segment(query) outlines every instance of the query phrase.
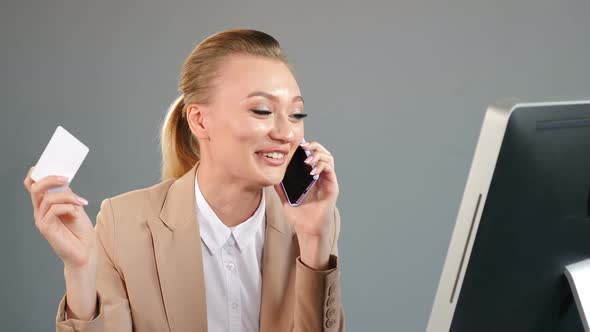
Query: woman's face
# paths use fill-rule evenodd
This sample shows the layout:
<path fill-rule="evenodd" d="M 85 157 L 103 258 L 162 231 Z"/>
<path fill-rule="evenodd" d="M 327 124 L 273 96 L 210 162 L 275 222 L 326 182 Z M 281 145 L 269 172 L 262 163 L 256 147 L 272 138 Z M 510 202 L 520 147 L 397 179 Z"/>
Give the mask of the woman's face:
<path fill-rule="evenodd" d="M 209 138 L 200 146 L 208 151 L 201 151 L 209 156 L 204 156 L 217 169 L 223 169 L 226 174 L 234 180 L 258 186 L 267 186 L 279 183 L 282 179 L 292 155 L 304 136 L 304 124 L 300 116 L 303 112 L 303 100 L 297 83 L 288 67 L 280 61 L 259 57 L 244 55 L 233 55 L 224 60 L 215 83 L 211 103 L 205 107 L 203 114 L 203 125 Z"/>

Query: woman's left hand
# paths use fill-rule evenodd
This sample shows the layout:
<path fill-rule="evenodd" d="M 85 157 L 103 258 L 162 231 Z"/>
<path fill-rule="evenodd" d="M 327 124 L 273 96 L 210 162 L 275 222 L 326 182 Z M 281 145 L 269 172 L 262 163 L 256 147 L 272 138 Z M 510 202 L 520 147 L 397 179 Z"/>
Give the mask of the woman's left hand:
<path fill-rule="evenodd" d="M 297 234 L 301 253 L 301 259 L 304 264 L 313 269 L 322 270 L 327 269 L 334 239 L 335 223 L 335 206 L 339 191 L 333 155 L 323 146 L 313 141 L 300 146 L 306 151 L 310 151 L 311 155 L 307 158 L 306 163 L 315 166 L 312 172 L 320 177 L 299 206 L 293 207 L 288 203 L 280 184 L 274 186 L 280 198 L 289 222 L 294 228 Z"/>

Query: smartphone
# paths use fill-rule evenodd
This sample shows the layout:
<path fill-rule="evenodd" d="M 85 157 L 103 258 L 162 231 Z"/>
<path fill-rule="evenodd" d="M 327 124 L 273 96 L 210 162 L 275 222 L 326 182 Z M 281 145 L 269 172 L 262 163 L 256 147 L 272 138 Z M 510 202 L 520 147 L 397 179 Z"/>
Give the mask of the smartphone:
<path fill-rule="evenodd" d="M 302 202 L 308 192 L 312 188 L 319 178 L 319 175 L 309 175 L 313 167 L 304 162 L 311 153 L 310 151 L 306 151 L 300 146 L 298 146 L 288 166 L 284 177 L 281 183 L 283 190 L 288 201 L 291 206 L 299 206 Z M 301 143 L 305 143 L 304 139 Z"/>

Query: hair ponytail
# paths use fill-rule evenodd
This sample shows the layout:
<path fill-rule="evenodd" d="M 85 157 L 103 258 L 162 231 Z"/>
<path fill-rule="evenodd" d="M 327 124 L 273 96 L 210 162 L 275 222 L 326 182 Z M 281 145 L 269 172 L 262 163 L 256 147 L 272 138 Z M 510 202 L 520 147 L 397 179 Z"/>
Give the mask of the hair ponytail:
<path fill-rule="evenodd" d="M 185 115 L 185 109 L 184 94 L 174 100 L 170 107 L 164 120 L 161 132 L 162 166 L 162 180 L 166 180 L 172 178 L 178 178 L 190 170 L 200 158 L 198 143 L 192 134 Z"/>

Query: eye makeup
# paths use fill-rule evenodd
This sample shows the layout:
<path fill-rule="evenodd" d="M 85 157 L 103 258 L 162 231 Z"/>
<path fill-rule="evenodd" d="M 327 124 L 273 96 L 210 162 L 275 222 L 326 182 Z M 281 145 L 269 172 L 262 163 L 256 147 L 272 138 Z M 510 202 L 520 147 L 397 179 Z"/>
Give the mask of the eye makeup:
<path fill-rule="evenodd" d="M 268 115 L 272 114 L 272 112 L 267 110 L 259 109 L 251 109 L 252 112 L 258 115 Z M 293 113 L 295 114 L 291 114 L 290 116 L 298 120 L 302 119 L 308 116 L 308 114 L 302 113 Z"/>

